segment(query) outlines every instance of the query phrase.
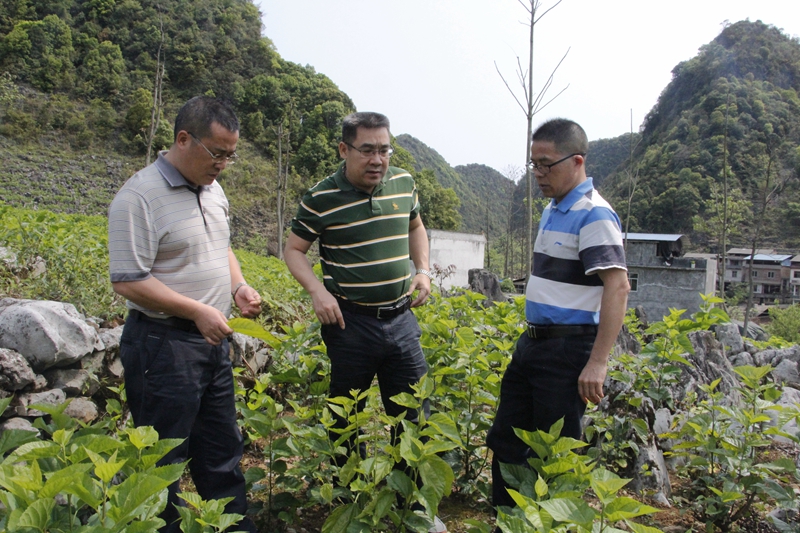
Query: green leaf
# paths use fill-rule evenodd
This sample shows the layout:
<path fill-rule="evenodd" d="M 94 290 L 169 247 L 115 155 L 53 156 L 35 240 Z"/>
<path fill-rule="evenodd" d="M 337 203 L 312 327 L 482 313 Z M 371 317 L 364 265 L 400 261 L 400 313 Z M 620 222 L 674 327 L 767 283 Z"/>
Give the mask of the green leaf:
<path fill-rule="evenodd" d="M 34 528 L 40 531 L 47 531 L 51 520 L 52 512 L 55 506 L 55 500 L 50 498 L 45 499 L 38 499 L 26 508 L 19 517 L 17 524 L 20 527 Z"/>
<path fill-rule="evenodd" d="M 443 436 L 460 446 L 462 443 L 460 434 L 457 426 L 451 417 L 443 413 L 434 413 L 426 421 L 428 425 L 436 429 L 439 435 Z M 427 436 L 435 437 L 435 435 L 424 433 Z"/>
<path fill-rule="evenodd" d="M 587 529 L 591 529 L 591 525 L 595 516 L 595 512 L 586 502 L 579 498 L 553 498 L 555 499 L 545 500 L 538 503 L 543 508 L 556 520 L 562 522 L 573 522 Z"/>
<path fill-rule="evenodd" d="M 0 434 L 0 456 L 5 454 L 9 450 L 20 447 L 21 445 L 38 440 L 37 433 L 33 431 L 17 429 L 7 429 Z"/>
<path fill-rule="evenodd" d="M 435 455 L 429 455 L 422 460 L 419 466 L 419 472 L 425 486 L 429 486 L 435 489 L 436 493 L 441 496 L 450 494 L 454 477 L 452 469 L 444 460 Z"/>
<path fill-rule="evenodd" d="M 633 533 L 663 533 L 662 530 L 657 528 L 643 525 L 630 521 L 626 521 L 626 523 L 630 528 Z"/>
<path fill-rule="evenodd" d="M 131 428 L 126 431 L 129 441 L 139 450 L 153 446 L 158 440 L 158 433 L 152 426 L 140 426 L 139 427 Z"/>
<path fill-rule="evenodd" d="M 643 515 L 658 512 L 658 509 L 645 505 L 631 498 L 625 497 L 619 497 L 612 501 L 605 507 L 604 512 L 609 521 L 615 522 L 621 520 L 632 518 Z"/>
<path fill-rule="evenodd" d="M 233 318 L 228 321 L 228 326 L 236 332 L 263 340 L 269 343 L 280 343 L 280 340 L 278 339 L 271 333 L 265 329 L 257 322 L 253 320 L 245 318 Z"/>
<path fill-rule="evenodd" d="M 387 477 L 387 485 L 404 498 L 409 499 L 413 494 L 416 487 L 410 477 L 400 470 L 393 470 Z"/>
<path fill-rule="evenodd" d="M 50 475 L 39 493 L 39 497 L 46 498 L 53 498 L 58 494 L 75 484 L 82 484 L 86 482 L 86 474 L 93 466 L 88 463 L 80 463 L 67 466 L 57 471 Z"/>
<path fill-rule="evenodd" d="M 61 450 L 60 446 L 50 441 L 38 441 L 24 444 L 20 446 L 6 457 L 2 464 L 12 464 L 20 462 L 27 462 L 33 459 L 57 457 Z"/>
<path fill-rule="evenodd" d="M 357 505 L 353 503 L 350 503 L 337 508 L 333 511 L 325 522 L 322 527 L 322 533 L 347 533 L 348 527 L 356 518 L 359 515 L 360 511 Z"/>

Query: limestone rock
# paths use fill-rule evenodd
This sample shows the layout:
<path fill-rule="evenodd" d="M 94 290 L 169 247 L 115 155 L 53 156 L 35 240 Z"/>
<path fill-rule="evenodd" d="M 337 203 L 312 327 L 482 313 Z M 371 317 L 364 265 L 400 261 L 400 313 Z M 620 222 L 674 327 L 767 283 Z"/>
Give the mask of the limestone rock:
<path fill-rule="evenodd" d="M 468 276 L 469 290 L 485 295 L 490 302 L 507 302 L 508 299 L 502 291 L 500 281 L 494 273 L 484 269 L 469 269 Z"/>
<path fill-rule="evenodd" d="M 230 356 L 232 363 L 236 366 L 242 366 L 242 361 L 247 358 L 248 362 L 262 346 L 263 342 L 258 339 L 240 333 L 234 332 L 230 338 L 230 343 L 231 351 Z"/>
<path fill-rule="evenodd" d="M 44 416 L 45 412 L 30 408 L 31 405 L 40 404 L 58 406 L 66 401 L 66 394 L 60 389 L 46 390 L 48 391 L 29 393 L 24 393 L 18 396 L 15 409 L 17 416 L 34 417 Z"/>
<path fill-rule="evenodd" d="M 92 391 L 92 376 L 88 371 L 81 369 L 51 369 L 44 373 L 50 387 L 63 390 L 67 396 L 73 397 L 85 394 L 91 394 L 97 390 Z"/>
<path fill-rule="evenodd" d="M 79 397 L 71 400 L 64 412 L 64 414 L 88 424 L 97 419 L 99 412 L 97 406 L 89 398 Z"/>
<path fill-rule="evenodd" d="M 650 442 L 639 447 L 639 454 L 636 459 L 633 478 L 630 485 L 633 490 L 639 493 L 646 492 L 654 494 L 654 498 L 661 503 L 665 503 L 669 506 L 669 499 L 671 495 L 671 485 L 667 468 L 662 452 L 655 443 Z M 644 465 L 648 468 L 643 469 Z"/>
<path fill-rule="evenodd" d="M 33 369 L 38 372 L 54 366 L 64 366 L 74 362 L 94 351 L 96 347 L 102 348 L 97 332 L 90 326 L 86 324 L 73 305 L 59 302 L 6 299 L 0 300 L 0 347 L 16 350 L 27 360 Z"/>
<path fill-rule="evenodd" d="M 101 329 L 99 333 L 100 340 L 102 341 L 107 357 L 118 353 L 122 331 L 124 326 L 119 326 L 112 329 Z"/>
<path fill-rule="evenodd" d="M 744 351 L 744 343 L 738 326 L 733 323 L 715 324 L 714 330 L 717 340 L 725 346 L 729 354 L 737 354 Z"/>
<path fill-rule="evenodd" d="M 34 381 L 36 376 L 27 361 L 22 355 L 15 351 L 10 349 L 0 348 L 0 388 L 10 391 L 14 391 L 22 389 Z"/>
<path fill-rule="evenodd" d="M 695 331 L 688 334 L 689 339 L 694 349 L 694 354 L 683 354 L 693 364 L 693 368 L 683 367 L 683 376 L 681 380 L 684 395 L 689 392 L 696 392 L 702 394 L 700 385 L 709 384 L 718 378 L 722 379 L 717 389 L 726 394 L 726 400 L 732 404 L 738 404 L 740 397 L 739 393 L 735 390 L 739 385 L 737 377 L 730 362 L 726 356 L 722 345 L 710 331 Z"/>
<path fill-rule="evenodd" d="M 28 419 L 19 417 L 14 417 L 0 423 L 0 435 L 7 430 L 18 430 L 27 431 L 34 433 L 38 436 L 40 435 L 40 431 L 32 425 L 32 424 Z"/>

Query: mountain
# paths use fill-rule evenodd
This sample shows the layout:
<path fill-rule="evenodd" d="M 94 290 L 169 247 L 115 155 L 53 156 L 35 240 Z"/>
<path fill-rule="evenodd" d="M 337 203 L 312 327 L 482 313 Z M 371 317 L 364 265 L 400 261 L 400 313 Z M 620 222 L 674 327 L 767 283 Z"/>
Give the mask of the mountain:
<path fill-rule="evenodd" d="M 631 207 L 631 231 L 683 233 L 689 234 L 695 248 L 718 247 L 719 233 L 711 229 L 718 214 L 727 166 L 728 183 L 733 204 L 744 220 L 730 228 L 729 243 L 751 243 L 757 229 L 760 245 L 788 248 L 800 248 L 800 96 L 800 43 L 773 26 L 759 22 L 742 21 L 728 26 L 710 43 L 702 47 L 697 56 L 679 64 L 673 70 L 673 77 L 646 118 L 634 156 L 634 175 L 638 175 Z M 619 167 L 606 178 L 604 191 L 620 213 L 624 213 L 631 183 L 624 169 L 628 163 L 622 159 Z M 624 135 L 617 140 L 624 145 Z"/>
<path fill-rule="evenodd" d="M 461 231 L 472 233 L 486 233 L 488 213 L 490 231 L 504 231 L 507 226 L 506 214 L 510 188 L 513 182 L 495 170 L 483 165 L 473 165 L 461 166 L 455 169 L 436 151 L 411 135 L 401 134 L 396 137 L 397 143 L 410 152 L 415 161 L 415 170 L 420 171 L 427 169 L 433 170 L 439 183 L 444 187 L 453 189 L 461 202 L 458 211 L 462 218 Z"/>

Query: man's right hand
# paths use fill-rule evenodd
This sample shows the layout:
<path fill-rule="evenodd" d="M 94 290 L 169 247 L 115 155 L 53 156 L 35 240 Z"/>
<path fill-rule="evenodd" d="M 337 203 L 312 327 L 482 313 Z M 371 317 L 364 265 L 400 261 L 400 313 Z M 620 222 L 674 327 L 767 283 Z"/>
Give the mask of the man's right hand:
<path fill-rule="evenodd" d="M 218 345 L 227 337 L 233 333 L 233 330 L 228 326 L 226 316 L 216 308 L 204 304 L 200 304 L 197 309 L 192 318 L 200 332 L 208 343 L 214 345 Z"/>
<path fill-rule="evenodd" d="M 345 322 L 336 298 L 326 289 L 323 288 L 311 295 L 315 313 L 321 323 L 327 325 L 338 324 L 341 329 L 345 329 Z"/>

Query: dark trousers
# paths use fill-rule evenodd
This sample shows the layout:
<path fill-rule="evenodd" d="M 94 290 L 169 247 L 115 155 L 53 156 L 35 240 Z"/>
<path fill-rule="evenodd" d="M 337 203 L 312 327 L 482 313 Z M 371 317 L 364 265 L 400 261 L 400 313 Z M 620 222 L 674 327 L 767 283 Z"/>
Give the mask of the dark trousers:
<path fill-rule="evenodd" d="M 417 423 L 419 418 L 416 410 L 408 410 L 389 399 L 400 392 L 414 393 L 410 385 L 417 383 L 427 372 L 427 365 L 420 344 L 421 331 L 414 315 L 410 310 L 389 320 L 381 320 L 342 309 L 346 327 L 343 331 L 338 325 L 323 325 L 321 332 L 331 364 L 330 397 L 351 396 L 350 391 L 354 389 L 364 391 L 370 388 L 373 378 L 377 375 L 382 401 L 387 414 L 394 417 L 406 411 L 406 420 Z M 346 420 L 337 417 L 336 427 L 344 428 L 349 424 Z M 356 441 L 354 436 L 349 442 L 348 449 L 353 450 Z M 430 415 L 427 399 L 424 405 L 425 416 Z M 366 446 L 362 443 L 360 453 L 365 456 Z M 399 428 L 394 428 L 393 436 L 397 436 Z M 361 401 L 359 410 L 363 409 L 365 401 Z M 331 435 L 335 439 L 339 435 Z"/>
<path fill-rule="evenodd" d="M 164 324 L 133 310 L 126 321 L 121 339 L 120 356 L 123 365 L 127 399 L 136 426 L 153 426 L 161 438 L 178 438 L 186 440 L 162 459 L 158 464 L 174 464 L 190 459 L 189 468 L 198 494 L 206 500 L 235 497 L 226 507 L 226 512 L 245 515 L 247 508 L 245 482 L 239 465 L 243 452 L 243 439 L 236 422 L 233 379 L 227 340 L 218 346 L 209 345 L 197 331 L 186 331 Z M 161 516 L 167 523 L 164 532 L 179 533 L 179 515 L 174 506 L 183 502 L 175 495 L 179 490 L 177 482 L 170 486 L 167 507 Z M 247 517 L 238 527 L 255 533 L 256 529 Z"/>
<path fill-rule="evenodd" d="M 594 334 L 568 337 L 533 340 L 524 332 L 517 342 L 515 351 L 502 379 L 499 404 L 493 425 L 487 436 L 487 445 L 493 452 L 492 475 L 493 506 L 515 506 L 514 501 L 506 490 L 509 486 L 501 476 L 500 463 L 527 465 L 527 459 L 534 456 L 533 451 L 514 434 L 513 427 L 528 431 L 541 430 L 548 431 L 553 423 L 564 417 L 564 424 L 561 435 L 580 439 L 582 434 L 581 421 L 586 407 L 578 393 L 578 378 L 589 358 L 595 337 Z"/>

